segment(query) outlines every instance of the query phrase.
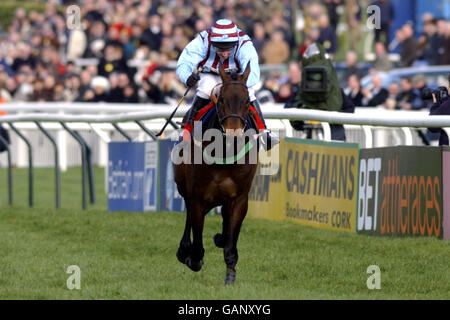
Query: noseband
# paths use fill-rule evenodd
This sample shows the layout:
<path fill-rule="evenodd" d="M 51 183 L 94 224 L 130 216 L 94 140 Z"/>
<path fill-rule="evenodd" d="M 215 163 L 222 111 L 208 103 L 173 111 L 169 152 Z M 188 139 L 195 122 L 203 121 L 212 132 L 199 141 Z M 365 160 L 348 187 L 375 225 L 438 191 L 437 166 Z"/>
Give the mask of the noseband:
<path fill-rule="evenodd" d="M 238 81 L 229 81 L 222 83 L 222 86 L 219 92 L 219 97 L 218 96 L 217 99 L 216 107 L 216 111 L 221 129 L 224 134 L 225 130 L 223 126 L 223 123 L 226 119 L 231 118 L 236 118 L 240 119 L 243 123 L 244 124 L 244 128 L 243 130 L 247 129 L 248 125 L 248 123 L 247 119 L 246 119 L 240 115 L 235 113 L 231 114 L 227 114 L 222 117 L 221 117 L 219 112 L 218 105 L 219 98 L 220 97 L 223 86 L 231 84 L 238 84 L 244 86 L 248 91 L 246 84 L 242 82 Z"/>

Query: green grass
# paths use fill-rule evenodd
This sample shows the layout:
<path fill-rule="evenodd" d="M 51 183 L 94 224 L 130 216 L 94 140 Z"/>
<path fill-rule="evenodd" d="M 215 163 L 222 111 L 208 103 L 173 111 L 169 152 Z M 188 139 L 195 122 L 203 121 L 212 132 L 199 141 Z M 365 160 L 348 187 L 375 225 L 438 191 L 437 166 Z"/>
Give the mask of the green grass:
<path fill-rule="evenodd" d="M 276 222 L 249 218 L 245 220 L 238 244 L 240 257 L 236 282 L 232 287 L 224 287 L 225 266 L 222 251 L 213 246 L 212 236 L 220 230 L 221 220 L 219 216 L 207 216 L 204 230 L 205 264 L 200 272 L 194 273 L 177 261 L 175 254 L 184 226 L 184 213 L 157 213 L 107 212 L 103 170 L 96 168 L 97 197 L 99 202 L 84 212 L 81 208 L 80 168 L 75 168 L 62 175 L 62 209 L 54 210 L 53 169 L 35 169 L 35 208 L 27 208 L 27 195 L 26 170 L 14 168 L 14 206 L 7 205 L 6 170 L 0 168 L 0 299 L 450 299 L 450 242 L 433 238 L 391 238 L 373 237 L 315 229 L 285 222 Z M 368 265 L 378 265 L 381 270 L 381 290 L 369 290 L 365 284 L 369 276 L 366 272 Z M 65 284 L 70 275 L 65 272 L 71 264 L 81 268 L 81 290 L 69 290 Z"/>

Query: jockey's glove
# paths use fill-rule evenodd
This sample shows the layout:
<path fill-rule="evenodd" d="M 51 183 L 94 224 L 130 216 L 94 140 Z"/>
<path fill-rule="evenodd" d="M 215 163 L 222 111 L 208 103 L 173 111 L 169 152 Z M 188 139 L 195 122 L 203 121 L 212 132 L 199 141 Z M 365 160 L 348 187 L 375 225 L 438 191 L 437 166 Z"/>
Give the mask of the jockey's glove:
<path fill-rule="evenodd" d="M 186 82 L 186 85 L 189 87 L 194 87 L 196 84 L 200 79 L 200 75 L 198 73 L 194 72 L 188 78 Z"/>

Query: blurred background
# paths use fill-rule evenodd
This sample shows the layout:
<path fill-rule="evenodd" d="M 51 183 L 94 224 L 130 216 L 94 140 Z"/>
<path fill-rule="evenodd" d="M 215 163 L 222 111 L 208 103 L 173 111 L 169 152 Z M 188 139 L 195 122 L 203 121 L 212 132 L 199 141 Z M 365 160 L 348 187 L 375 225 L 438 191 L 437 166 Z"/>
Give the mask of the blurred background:
<path fill-rule="evenodd" d="M 357 106 L 382 106 L 388 109 L 423 109 L 428 107 L 428 102 L 422 99 L 421 93 L 427 87 L 447 86 L 447 76 L 450 72 L 450 0 L 381 0 L 377 1 L 359 0 L 178 0 L 108 1 L 104 0 L 62 1 L 0 1 L 0 101 L 48 101 L 107 102 L 172 104 L 181 98 L 185 90 L 184 84 L 180 83 L 174 71 L 178 56 L 189 41 L 219 18 L 230 18 L 251 37 L 259 55 L 262 73 L 257 95 L 261 103 L 270 102 L 285 103 L 294 95 L 301 78 L 301 56 L 308 45 L 316 41 L 323 44 L 336 66 L 341 86 Z M 80 14 L 74 17 L 66 9 L 73 4 L 78 6 Z M 380 15 L 375 17 L 371 5 L 378 5 Z M 71 27 L 72 18 L 78 19 L 78 27 Z"/>

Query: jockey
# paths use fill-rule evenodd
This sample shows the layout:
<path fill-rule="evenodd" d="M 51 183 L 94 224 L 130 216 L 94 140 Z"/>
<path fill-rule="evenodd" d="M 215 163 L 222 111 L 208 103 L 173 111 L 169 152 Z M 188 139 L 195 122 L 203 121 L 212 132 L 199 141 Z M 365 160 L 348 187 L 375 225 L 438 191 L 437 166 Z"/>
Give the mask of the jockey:
<path fill-rule="evenodd" d="M 257 111 L 261 121 L 257 121 L 259 125 L 258 129 L 263 132 L 267 133 L 267 141 L 263 141 L 263 147 L 267 150 L 279 142 L 278 138 L 269 134 L 253 88 L 259 81 L 260 75 L 260 70 L 258 62 L 258 55 L 251 41 L 250 37 L 241 30 L 231 21 L 227 19 L 220 19 L 214 23 L 212 27 L 203 31 L 185 47 L 178 60 L 176 70 L 179 79 L 189 87 L 193 87 L 198 83 L 196 95 L 192 106 L 189 111 L 188 123 L 193 122 L 197 111 L 209 104 L 210 96 L 211 92 L 221 80 L 218 70 L 219 66 L 219 62 L 221 62 L 226 72 L 236 71 L 238 74 L 242 74 L 249 62 L 251 71 L 247 80 L 247 86 L 251 103 Z M 202 71 L 199 75 L 197 71 L 197 67 L 202 67 Z"/>

